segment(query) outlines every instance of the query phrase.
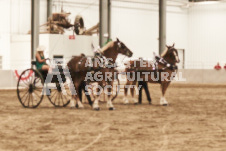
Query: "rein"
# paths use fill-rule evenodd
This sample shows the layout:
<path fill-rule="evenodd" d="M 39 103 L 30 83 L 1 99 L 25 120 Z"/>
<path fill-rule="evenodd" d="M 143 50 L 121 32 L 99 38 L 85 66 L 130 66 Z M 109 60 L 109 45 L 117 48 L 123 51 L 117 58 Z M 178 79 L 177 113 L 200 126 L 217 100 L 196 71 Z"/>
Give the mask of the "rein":
<path fill-rule="evenodd" d="M 152 70 L 140 70 L 135 67 L 136 68 L 131 68 L 127 71 L 130 72 L 156 72 L 163 71 L 167 69 L 171 70 L 172 71 L 176 70 L 177 72 L 178 68 L 176 65 L 173 65 L 167 62 L 164 58 L 159 56 L 155 56 L 155 60 L 152 64 Z M 160 69 L 159 68 L 158 66 L 160 62 L 162 64 L 166 67 L 164 67 Z M 138 58 L 141 59 L 143 58 Z"/>

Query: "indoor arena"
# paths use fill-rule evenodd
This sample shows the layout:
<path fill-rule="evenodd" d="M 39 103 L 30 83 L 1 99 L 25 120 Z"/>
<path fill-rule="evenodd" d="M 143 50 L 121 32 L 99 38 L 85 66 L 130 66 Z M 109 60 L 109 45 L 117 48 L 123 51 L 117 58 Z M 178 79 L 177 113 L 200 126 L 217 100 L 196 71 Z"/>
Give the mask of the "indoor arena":
<path fill-rule="evenodd" d="M 0 151 L 42 151 L 143 151 L 226 151 L 226 54 L 225 50 L 226 20 L 226 0 L 220 0 L 0 0 L 0 15 L 3 20 L 0 25 Z"/>

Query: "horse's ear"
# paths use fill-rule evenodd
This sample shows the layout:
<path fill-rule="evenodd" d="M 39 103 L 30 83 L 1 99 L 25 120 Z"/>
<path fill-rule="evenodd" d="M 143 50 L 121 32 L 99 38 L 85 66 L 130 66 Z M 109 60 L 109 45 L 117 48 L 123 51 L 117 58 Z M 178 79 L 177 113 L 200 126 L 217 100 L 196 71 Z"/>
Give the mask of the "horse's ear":
<path fill-rule="evenodd" d="M 167 48 L 170 48 L 168 47 L 170 46 L 166 45 Z"/>
<path fill-rule="evenodd" d="M 175 45 L 175 43 L 173 43 L 172 47 L 176 46 Z"/>
<path fill-rule="evenodd" d="M 120 42 L 118 38 L 116 38 L 117 42 Z"/>

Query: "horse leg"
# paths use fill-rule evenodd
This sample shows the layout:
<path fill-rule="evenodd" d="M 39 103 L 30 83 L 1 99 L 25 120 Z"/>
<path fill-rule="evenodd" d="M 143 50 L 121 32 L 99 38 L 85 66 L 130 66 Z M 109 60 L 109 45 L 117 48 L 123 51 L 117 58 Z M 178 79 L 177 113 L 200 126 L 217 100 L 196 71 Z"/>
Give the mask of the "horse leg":
<path fill-rule="evenodd" d="M 131 82 L 127 80 L 127 81 L 124 87 L 124 96 L 123 100 L 124 104 L 128 104 L 129 102 L 128 98 L 127 97 L 128 89 L 131 84 L 129 83 Z"/>
<path fill-rule="evenodd" d="M 78 107 L 80 109 L 84 108 L 83 104 L 81 102 L 82 97 L 81 96 L 82 94 L 80 88 L 81 90 L 81 86 L 76 86 L 75 88 L 76 92 L 78 92 L 76 96 L 75 95 L 76 101 L 76 107 Z M 80 83 L 80 85 L 81 85 L 81 84 Z"/>
<path fill-rule="evenodd" d="M 108 97 L 107 106 L 109 109 L 110 110 L 115 110 L 115 109 L 112 103 L 111 97 L 112 93 L 111 95 L 113 83 L 110 83 L 112 84 L 108 86 L 112 86 L 107 88 L 108 92 Z"/>
<path fill-rule="evenodd" d="M 83 84 L 82 82 L 79 87 L 78 94 L 79 92 L 79 98 L 82 103 L 82 90 L 84 85 Z"/>
<path fill-rule="evenodd" d="M 97 111 L 101 110 L 100 109 L 99 104 L 100 95 L 96 95 L 96 97 L 93 104 L 93 109 Z"/>
<path fill-rule="evenodd" d="M 86 83 L 84 81 L 83 85 L 84 83 L 83 87 L 86 97 L 90 105 L 91 107 L 93 103 L 92 101 L 89 93 L 88 88 L 86 88 Z"/>
<path fill-rule="evenodd" d="M 130 89 L 132 97 L 132 99 L 135 105 L 139 104 L 138 103 L 137 99 L 134 97 L 134 93 L 136 84 L 136 81 L 133 81 L 132 83 L 132 87 Z"/>
<path fill-rule="evenodd" d="M 96 93 L 96 97 L 93 104 L 93 109 L 97 111 L 99 111 L 100 110 L 99 103 L 101 92 L 101 91 L 98 87 L 96 90 L 97 95 Z M 101 85 L 99 84 L 98 84 L 99 86 Z M 101 86 L 102 88 L 102 85 Z"/>
<path fill-rule="evenodd" d="M 74 86 L 73 84 L 75 84 L 71 82 L 69 85 L 69 88 L 72 95 L 71 94 L 70 105 L 71 108 L 75 108 L 75 99 L 74 101 L 75 98 L 75 94 L 76 96 L 74 89 L 75 91 Z"/>
<path fill-rule="evenodd" d="M 160 100 L 160 105 L 167 106 L 168 104 L 168 103 L 164 96 L 167 89 L 169 85 L 169 82 L 162 81 L 164 82 L 161 83 L 162 95 L 162 96 Z"/>
<path fill-rule="evenodd" d="M 72 95 L 70 103 L 70 107 L 73 108 L 75 108 L 75 95 Z"/>

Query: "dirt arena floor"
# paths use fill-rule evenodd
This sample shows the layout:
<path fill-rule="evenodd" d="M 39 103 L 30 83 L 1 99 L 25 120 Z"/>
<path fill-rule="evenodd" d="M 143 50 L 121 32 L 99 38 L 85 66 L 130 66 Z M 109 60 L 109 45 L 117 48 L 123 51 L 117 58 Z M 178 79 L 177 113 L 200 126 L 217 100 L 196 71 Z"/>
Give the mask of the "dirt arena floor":
<path fill-rule="evenodd" d="M 106 104 L 101 103 L 101 111 L 93 111 L 88 104 L 85 104 L 85 109 L 70 109 L 70 107 L 62 108 L 54 108 L 49 102 L 46 97 L 38 108 L 34 109 L 26 109 L 22 107 L 17 98 L 16 91 L 12 90 L 8 91 L 4 90 L 0 91 L 0 151 L 39 151 L 43 150 L 48 151 L 226 151 L 226 85 L 210 85 L 172 84 L 168 90 L 166 97 L 170 104 L 167 108 L 159 105 L 160 95 L 160 89 L 159 85 L 151 85 L 150 88 L 152 99 L 152 105 L 149 105 L 144 95 L 142 105 L 133 105 L 132 102 L 128 105 L 123 105 L 122 100 L 123 96 L 119 96 L 115 101 L 116 110 L 112 111 L 107 110 Z"/>

